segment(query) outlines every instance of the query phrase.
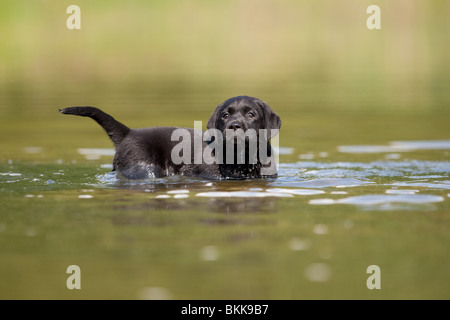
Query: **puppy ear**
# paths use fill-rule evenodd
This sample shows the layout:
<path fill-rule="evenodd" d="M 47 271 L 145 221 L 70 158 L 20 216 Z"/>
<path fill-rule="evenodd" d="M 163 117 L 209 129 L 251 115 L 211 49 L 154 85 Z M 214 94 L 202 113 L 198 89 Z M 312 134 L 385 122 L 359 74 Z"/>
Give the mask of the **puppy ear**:
<path fill-rule="evenodd" d="M 217 128 L 218 121 L 220 117 L 220 114 L 223 106 L 225 102 L 218 105 L 208 121 L 207 125 L 207 129 Z"/>
<path fill-rule="evenodd" d="M 264 127 L 261 129 L 267 129 L 268 131 L 268 138 L 269 140 L 277 135 L 279 130 L 281 126 L 281 120 L 279 116 L 270 108 L 268 104 L 258 99 L 256 102 L 261 108 L 263 111 Z"/>

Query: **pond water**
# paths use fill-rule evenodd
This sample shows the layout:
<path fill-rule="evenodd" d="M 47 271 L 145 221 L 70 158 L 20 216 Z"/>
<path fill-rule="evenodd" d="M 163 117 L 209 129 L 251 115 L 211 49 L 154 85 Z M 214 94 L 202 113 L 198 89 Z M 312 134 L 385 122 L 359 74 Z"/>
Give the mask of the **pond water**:
<path fill-rule="evenodd" d="M 193 126 L 194 119 L 206 122 L 216 105 L 237 92 L 235 87 L 214 90 L 203 84 L 167 97 L 148 94 L 148 90 L 125 92 L 108 87 L 79 99 L 77 89 L 49 91 L 26 87 L 17 89 L 18 100 L 3 104 L 0 131 L 4 137 L 0 166 L 0 266 L 1 298 L 229 299 L 323 299 L 450 298 L 450 135 L 448 111 L 442 109 L 409 109 L 398 103 L 377 108 L 345 106 L 332 95 L 325 99 L 319 93 L 320 85 L 308 96 L 267 91 L 266 84 L 248 88 L 251 94 L 265 99 L 281 117 L 279 174 L 277 178 L 240 181 L 211 181 L 197 178 L 173 177 L 133 181 L 121 179 L 111 172 L 113 150 L 107 136 L 91 119 L 60 116 L 58 107 L 80 104 L 96 104 L 130 127 L 174 125 Z M 81 290 L 67 290 L 67 268 L 75 264 L 81 269 Z M 381 290 L 369 290 L 366 284 L 370 265 L 379 265 L 381 273 Z M 346 92 L 354 105 L 362 100 L 353 83 Z M 319 96 L 322 106 L 308 106 L 304 99 L 312 101 Z"/>

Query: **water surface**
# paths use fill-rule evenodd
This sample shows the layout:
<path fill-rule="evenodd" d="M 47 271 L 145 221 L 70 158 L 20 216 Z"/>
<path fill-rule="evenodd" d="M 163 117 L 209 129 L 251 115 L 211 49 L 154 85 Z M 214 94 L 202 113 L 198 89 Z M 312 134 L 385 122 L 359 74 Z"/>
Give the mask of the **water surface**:
<path fill-rule="evenodd" d="M 290 91 L 289 100 L 263 83 L 246 92 L 267 100 L 283 121 L 280 133 L 280 162 L 278 178 L 246 181 L 211 181 L 197 178 L 177 177 L 131 181 L 122 179 L 110 172 L 114 151 L 105 133 L 90 119 L 60 116 L 58 108 L 79 103 L 77 88 L 43 91 L 41 99 L 27 109 L 28 103 L 10 101 L 15 111 L 7 111 L 3 105 L 0 132 L 9 139 L 3 140 L 0 167 L 0 277 L 2 298 L 210 299 L 449 298 L 450 260 L 450 161 L 448 116 L 442 108 L 435 111 L 411 110 L 407 113 L 381 105 L 375 109 L 335 109 L 332 95 L 319 110 L 305 103 L 303 96 Z M 85 99 L 91 104 L 100 101 L 98 105 L 131 127 L 162 125 L 192 126 L 195 119 L 206 123 L 216 104 L 236 93 L 235 86 L 212 87 L 206 83 L 193 83 L 190 91 L 174 91 L 170 99 L 147 95 L 143 86 L 141 93 L 116 90 L 115 96 L 108 95 L 113 89 L 106 87 Z M 82 290 L 68 290 L 66 268 L 78 264 L 82 273 Z M 381 290 L 369 290 L 366 285 L 369 265 L 379 265 L 381 272 Z M 18 88 L 22 101 L 31 101 L 32 93 Z M 321 96 L 322 85 L 318 84 L 307 99 Z M 353 85 L 343 92 L 353 98 Z M 191 109 L 189 117 L 181 111 Z M 250 88 L 243 83 L 239 89 Z"/>

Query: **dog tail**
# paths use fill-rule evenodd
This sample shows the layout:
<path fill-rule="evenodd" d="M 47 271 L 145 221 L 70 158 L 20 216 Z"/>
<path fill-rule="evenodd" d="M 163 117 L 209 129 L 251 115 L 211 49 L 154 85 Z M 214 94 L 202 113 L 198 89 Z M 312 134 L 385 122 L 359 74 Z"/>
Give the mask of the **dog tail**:
<path fill-rule="evenodd" d="M 106 132 L 116 146 L 123 140 L 130 131 L 128 127 L 119 122 L 109 115 L 97 108 L 88 106 L 78 106 L 74 107 L 70 107 L 58 110 L 63 114 L 68 114 L 89 117 L 96 121 Z"/>

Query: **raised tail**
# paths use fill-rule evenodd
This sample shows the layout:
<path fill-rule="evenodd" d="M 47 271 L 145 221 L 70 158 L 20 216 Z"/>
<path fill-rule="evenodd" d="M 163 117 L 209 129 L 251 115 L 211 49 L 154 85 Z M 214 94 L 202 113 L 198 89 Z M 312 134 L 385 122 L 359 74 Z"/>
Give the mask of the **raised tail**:
<path fill-rule="evenodd" d="M 109 115 L 97 108 L 88 106 L 78 106 L 74 107 L 70 107 L 58 110 L 63 114 L 68 114 L 89 117 L 96 121 L 106 132 L 116 146 L 123 140 L 130 130 L 128 127 L 119 122 Z"/>

